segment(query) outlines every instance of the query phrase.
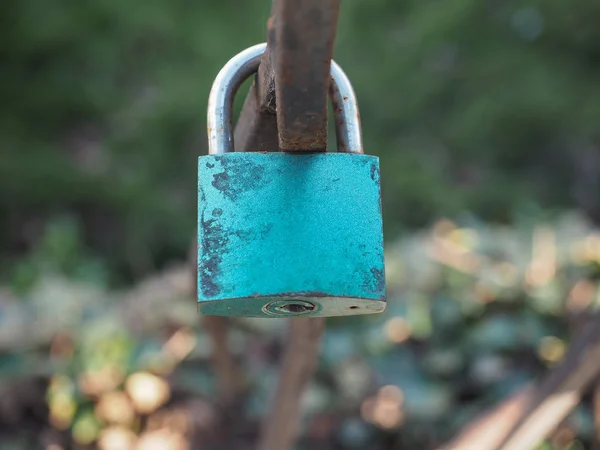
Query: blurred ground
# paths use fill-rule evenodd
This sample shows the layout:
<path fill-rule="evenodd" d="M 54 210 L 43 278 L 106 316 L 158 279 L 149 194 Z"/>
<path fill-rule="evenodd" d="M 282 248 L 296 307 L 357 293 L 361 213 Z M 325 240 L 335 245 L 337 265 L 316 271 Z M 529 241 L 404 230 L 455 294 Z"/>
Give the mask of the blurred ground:
<path fill-rule="evenodd" d="M 543 373 L 561 358 L 572 332 L 586 315 L 585 311 L 599 302 L 597 281 L 600 267 L 600 232 L 577 214 L 569 214 L 554 223 L 516 228 L 495 227 L 470 219 L 458 223 L 440 219 L 434 227 L 389 244 L 387 251 L 389 305 L 385 314 L 359 318 L 330 319 L 324 339 L 317 373 L 303 399 L 301 448 L 336 449 L 391 449 L 434 448 L 454 435 L 468 420 Z M 164 438 L 163 449 L 251 449 L 275 382 L 285 322 L 271 319 L 240 319 L 233 322 L 230 341 L 245 388 L 237 418 L 224 430 L 217 426 L 221 421 L 219 405 L 215 403 L 216 381 L 210 367 L 210 341 L 195 312 L 192 294 L 193 275 L 188 266 L 176 266 L 123 292 L 104 289 L 94 282 L 75 281 L 48 266 L 29 292 L 19 297 L 7 287 L 1 294 L 0 365 L 2 380 L 0 443 L 12 442 L 15 448 L 38 448 L 32 445 L 40 438 L 48 448 L 72 448 L 72 441 L 87 444 L 97 441 L 101 449 L 113 449 L 122 438 L 138 443 L 138 449 Z M 593 419 L 589 402 L 585 401 L 556 433 L 553 448 L 585 448 L 593 434 Z"/>

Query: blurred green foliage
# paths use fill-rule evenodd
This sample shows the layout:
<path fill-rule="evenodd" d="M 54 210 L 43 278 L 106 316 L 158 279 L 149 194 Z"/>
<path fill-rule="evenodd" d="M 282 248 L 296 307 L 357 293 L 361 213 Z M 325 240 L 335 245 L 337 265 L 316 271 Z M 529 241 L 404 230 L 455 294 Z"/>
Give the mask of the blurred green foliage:
<path fill-rule="evenodd" d="M 206 151 L 204 123 L 207 95 L 216 72 L 234 53 L 264 39 L 270 1 L 203 0 L 143 1 L 6 0 L 0 20 L 0 49 L 3 64 L 0 76 L 0 247 L 6 267 L 43 238 L 47 220 L 61 221 L 65 212 L 77 217 L 83 241 L 108 267 L 111 282 L 125 282 L 160 267 L 169 259 L 186 255 L 195 230 L 196 157 Z M 600 53 L 599 5 L 592 0 L 570 3 L 558 0 L 529 0 L 375 1 L 343 0 L 334 56 L 351 78 L 360 102 L 367 151 L 381 156 L 386 234 L 391 237 L 398 231 L 468 210 L 487 220 L 508 221 L 531 203 L 550 207 L 578 206 L 596 219 L 600 218 L 600 163 L 597 122 L 600 111 L 599 61 Z M 18 267 L 26 283 L 29 268 Z"/>
<path fill-rule="evenodd" d="M 469 217 L 460 221 L 439 220 L 434 226 L 390 243 L 387 249 L 386 274 L 389 290 L 388 308 L 380 315 L 330 319 L 322 342 L 317 371 L 302 401 L 300 448 L 323 448 L 387 450 L 393 448 L 435 448 L 477 415 L 542 375 L 561 359 L 583 315 L 600 307 L 599 284 L 600 232 L 578 214 L 567 214 L 554 221 L 513 227 L 490 226 Z M 47 393 L 50 420 L 41 427 L 63 430 L 52 441 L 67 449 L 72 441 L 82 443 L 101 442 L 100 449 L 111 450 L 110 439 L 151 440 L 158 421 L 171 433 L 192 440 L 191 448 L 228 448 L 223 434 L 210 435 L 219 414 L 215 402 L 218 382 L 210 365 L 211 343 L 206 329 L 196 315 L 191 286 L 193 276 L 187 264 L 149 278 L 124 292 L 106 288 L 93 279 L 75 280 L 61 252 L 53 252 L 36 276 L 26 294 L 16 295 L 13 288 L 0 289 L 0 377 L 4 382 L 37 375 L 49 378 Z M 279 367 L 286 321 L 240 318 L 231 321 L 230 346 L 247 390 L 239 405 L 243 418 L 226 430 L 228 434 L 244 433 L 246 445 L 254 439 L 243 427 L 258 430 L 258 422 L 265 414 Z M 540 449 L 583 450 L 594 434 L 591 400 L 587 397 Z M 0 446 L 3 442 L 2 425 L 16 410 L 0 420 Z M 15 446 L 18 450 L 38 447 Z"/>

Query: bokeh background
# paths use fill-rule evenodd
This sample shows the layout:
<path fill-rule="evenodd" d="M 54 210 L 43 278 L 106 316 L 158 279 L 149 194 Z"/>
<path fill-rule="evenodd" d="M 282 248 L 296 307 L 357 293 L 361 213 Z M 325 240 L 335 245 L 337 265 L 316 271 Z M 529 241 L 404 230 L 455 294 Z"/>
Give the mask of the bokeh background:
<path fill-rule="evenodd" d="M 597 305 L 600 262 L 600 131 L 600 3 L 590 0 L 404 0 L 342 1 L 334 56 L 353 82 L 360 104 L 366 151 L 381 157 L 389 306 L 385 313 L 376 317 L 329 319 L 315 376 L 302 400 L 300 449 L 429 449 L 452 437 L 471 418 L 552 367 L 562 357 L 580 313 Z M 210 362 L 211 342 L 195 310 L 189 261 L 196 225 L 196 157 L 206 152 L 205 110 L 211 82 L 222 65 L 237 52 L 264 39 L 271 1 L 202 0 L 141 1 L 5 0 L 0 15 L 0 400 L 0 449 L 252 449 L 278 373 L 285 321 L 238 319 L 231 324 L 230 344 L 240 368 L 245 390 L 233 444 L 220 434 L 215 379 Z M 587 449 L 594 431 L 589 398 L 585 400 L 541 449 Z M 235 102 L 240 107 L 246 88 Z"/>

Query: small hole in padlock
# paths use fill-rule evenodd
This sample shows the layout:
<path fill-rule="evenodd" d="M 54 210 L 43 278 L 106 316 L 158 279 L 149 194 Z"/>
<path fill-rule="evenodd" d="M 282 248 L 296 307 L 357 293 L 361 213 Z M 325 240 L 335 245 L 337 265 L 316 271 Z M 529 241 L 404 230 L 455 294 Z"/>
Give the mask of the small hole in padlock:
<path fill-rule="evenodd" d="M 314 305 L 307 304 L 303 303 L 289 303 L 284 305 L 278 306 L 277 309 L 284 312 L 293 313 L 301 313 L 314 310 L 315 309 Z"/>
<path fill-rule="evenodd" d="M 262 309 L 266 314 L 280 316 L 289 316 L 309 314 L 318 310 L 318 306 L 305 300 L 297 299 L 287 299 L 285 300 L 278 300 L 265 305 Z"/>

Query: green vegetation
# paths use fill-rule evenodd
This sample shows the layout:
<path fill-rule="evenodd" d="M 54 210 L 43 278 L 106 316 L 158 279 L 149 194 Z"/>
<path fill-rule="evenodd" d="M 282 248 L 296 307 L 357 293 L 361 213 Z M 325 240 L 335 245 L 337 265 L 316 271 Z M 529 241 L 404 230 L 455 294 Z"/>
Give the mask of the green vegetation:
<path fill-rule="evenodd" d="M 434 448 L 454 435 L 468 420 L 543 374 L 564 355 L 577 314 L 599 305 L 600 232 L 574 213 L 551 223 L 516 228 L 487 226 L 475 221 L 456 223 L 444 219 L 424 230 L 390 244 L 387 251 L 388 307 L 383 315 L 330 319 L 322 344 L 318 369 L 303 401 L 301 449 L 317 448 L 335 440 L 343 450 L 359 449 L 388 450 L 394 448 Z M 132 440 L 152 438 L 153 424 L 164 422 L 171 435 L 187 436 L 195 449 L 214 438 L 215 449 L 229 448 L 224 434 L 208 434 L 219 414 L 213 401 L 218 386 L 210 362 L 210 338 L 196 315 L 191 291 L 189 266 L 175 267 L 123 292 L 105 289 L 92 279 L 84 280 L 56 269 L 65 262 L 59 253 L 40 270 L 27 294 L 18 297 L 3 289 L 0 334 L 0 379 L 17 381 L 25 372 L 30 377 L 48 377 L 49 424 L 27 423 L 22 443 L 51 427 L 62 431 L 58 440 L 65 449 L 68 442 L 104 442 L 99 449 L 112 450 L 107 443 L 111 433 Z M 258 431 L 258 419 L 265 414 L 279 364 L 284 321 L 269 319 L 237 319 L 232 322 L 229 340 L 247 391 L 241 406 L 244 419 L 234 421 L 226 433 L 233 436 L 247 428 Z M 586 398 L 542 449 L 586 449 L 594 433 L 591 402 Z M 13 390 L 5 392 L 6 400 L 21 405 Z M 182 423 L 192 423 L 198 435 L 189 435 Z M 16 409 L 3 420 L 10 421 L 14 414 L 32 414 Z M 245 442 L 249 444 L 255 434 L 249 433 Z"/>
<path fill-rule="evenodd" d="M 128 281 L 186 253 L 195 225 L 195 158 L 206 151 L 204 123 L 207 94 L 216 72 L 235 52 L 262 40 L 271 2 L 204 1 L 96 2 L 7 0 L 0 22 L 3 68 L 0 78 L 0 191 L 4 197 L 0 209 L 0 247 L 11 258 L 30 248 L 47 220 L 70 212 L 80 219 L 86 243 L 109 264 L 112 282 Z M 600 107 L 598 4 L 589 0 L 573 5 L 556 0 L 491 2 L 472 0 L 395 2 L 346 0 L 342 5 L 335 57 L 351 77 L 360 101 L 367 151 L 381 156 L 387 234 L 391 237 L 406 227 L 421 226 L 440 216 L 454 216 L 468 209 L 486 220 L 511 222 L 516 212 L 537 203 L 547 208 L 578 207 L 599 219 L 599 168 L 597 119 Z"/>

